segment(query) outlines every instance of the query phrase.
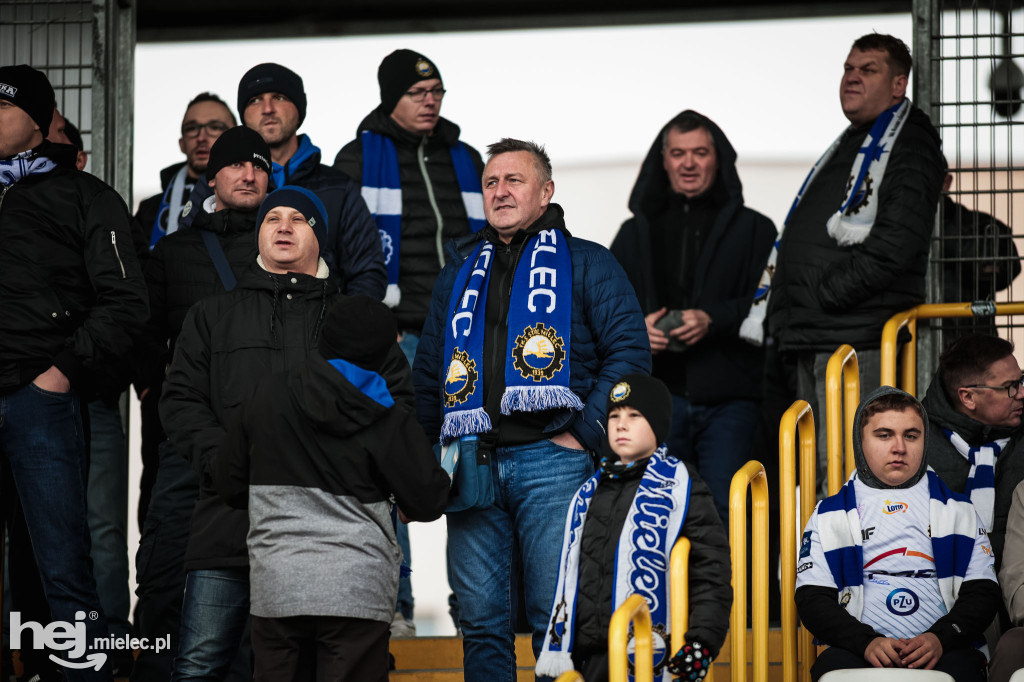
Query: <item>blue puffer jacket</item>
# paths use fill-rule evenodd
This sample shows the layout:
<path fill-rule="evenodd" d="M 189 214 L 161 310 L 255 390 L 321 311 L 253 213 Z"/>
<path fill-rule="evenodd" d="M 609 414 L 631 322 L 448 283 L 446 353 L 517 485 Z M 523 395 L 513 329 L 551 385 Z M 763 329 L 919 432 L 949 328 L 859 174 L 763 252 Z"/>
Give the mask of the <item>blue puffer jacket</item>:
<path fill-rule="evenodd" d="M 569 236 L 573 273 L 572 320 L 570 352 L 570 386 L 586 406 L 581 413 L 563 409 L 543 430 L 554 435 L 567 429 L 587 450 L 596 451 L 606 439 L 606 397 L 616 379 L 630 372 L 651 372 L 651 354 L 645 323 L 634 291 L 622 268 L 607 249 L 593 242 Z M 479 232 L 447 243 L 447 263 L 434 286 L 430 310 L 416 354 L 413 375 L 416 388 L 417 416 L 428 437 L 437 442 L 442 421 L 441 395 L 447 363 L 444 358 L 444 329 L 456 276 L 481 239 L 494 234 L 489 227 Z M 566 232 L 562 208 L 551 203 L 546 212 L 526 233 L 553 228 Z"/>

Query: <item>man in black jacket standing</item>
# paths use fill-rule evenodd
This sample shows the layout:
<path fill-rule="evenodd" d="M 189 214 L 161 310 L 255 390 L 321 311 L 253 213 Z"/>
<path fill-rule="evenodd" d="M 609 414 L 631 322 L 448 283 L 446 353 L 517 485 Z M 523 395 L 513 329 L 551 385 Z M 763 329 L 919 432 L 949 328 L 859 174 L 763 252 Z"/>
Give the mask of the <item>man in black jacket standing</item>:
<path fill-rule="evenodd" d="M 675 117 L 660 131 L 645 160 L 629 202 L 634 216 L 624 224 L 610 248 L 628 275 L 644 311 L 653 358 L 653 375 L 663 381 L 671 391 L 673 420 L 667 441 L 671 452 L 697 469 L 711 490 L 719 516 L 728 524 L 729 487 L 733 475 L 749 457 L 760 398 L 763 351 L 739 338 L 739 328 L 750 307 L 758 280 L 777 233 L 770 219 L 743 205 L 742 185 L 735 166 L 737 155 L 726 136 L 711 119 L 688 109 Z"/>
<path fill-rule="evenodd" d="M 829 357 L 840 344 L 850 343 L 858 353 L 862 396 L 879 385 L 881 331 L 887 319 L 897 312 L 924 302 L 929 239 L 932 234 L 944 172 L 939 136 L 926 115 L 905 98 L 912 61 L 907 45 L 891 35 L 868 34 L 855 41 L 844 65 L 839 101 L 850 125 L 815 165 L 792 206 L 780 239 L 767 307 L 768 331 L 781 354 L 786 376 L 795 386 L 797 396 L 810 402 L 818 419 L 818 480 L 823 482 L 825 461 L 824 435 L 825 371 Z"/>
<path fill-rule="evenodd" d="M 128 210 L 116 192 L 96 178 L 75 168 L 76 150 L 71 146 L 43 141 L 54 112 L 54 91 L 43 73 L 25 65 L 0 68 L 0 228 L 5 240 L 0 255 L 0 384 L 0 453 L 17 489 L 53 620 L 84 629 L 83 646 L 108 634 L 89 559 L 89 532 L 86 518 L 85 481 L 86 456 L 79 396 L 89 370 L 128 351 L 132 338 L 124 331 L 140 327 L 147 312 L 143 279 L 131 245 Z M 106 653 L 59 652 L 68 680 L 111 679 Z M 18 648 L 25 625 L 12 628 L 12 647 Z"/>

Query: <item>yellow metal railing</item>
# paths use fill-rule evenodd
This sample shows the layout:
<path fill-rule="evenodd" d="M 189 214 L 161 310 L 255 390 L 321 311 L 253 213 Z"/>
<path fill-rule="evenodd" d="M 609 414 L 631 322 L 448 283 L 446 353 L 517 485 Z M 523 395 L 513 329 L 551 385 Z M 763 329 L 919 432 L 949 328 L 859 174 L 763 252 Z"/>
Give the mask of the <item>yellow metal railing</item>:
<path fill-rule="evenodd" d="M 779 438 L 780 478 L 780 498 L 781 608 L 783 654 L 782 658 L 783 680 L 787 682 L 810 682 L 810 667 L 817 655 L 811 634 L 804 629 L 798 631 L 798 621 L 794 599 L 797 561 L 796 537 L 803 529 L 814 508 L 816 500 L 816 459 L 814 415 L 807 401 L 797 400 L 785 413 L 780 421 Z M 796 519 L 797 446 L 799 442 L 800 496 L 801 519 Z M 798 670 L 798 659 L 802 664 Z"/>
<path fill-rule="evenodd" d="M 826 372 L 826 424 L 827 446 L 827 473 L 828 491 L 830 495 L 838 491 L 852 472 L 855 466 L 852 437 L 854 416 L 860 400 L 859 367 L 856 351 L 849 345 L 844 344 L 835 351 L 828 362 Z"/>
<path fill-rule="evenodd" d="M 897 348 L 897 337 L 900 330 L 905 327 L 911 334 L 911 341 L 904 345 L 900 358 L 902 362 L 902 375 L 899 387 L 912 395 L 916 395 L 916 360 L 917 320 L 922 319 L 949 318 L 961 318 L 981 316 L 1024 314 L 1024 303 L 996 303 L 986 302 L 976 303 L 965 302 L 957 303 L 923 304 L 897 314 L 888 320 L 883 329 L 881 348 L 881 385 L 896 386 Z"/>
<path fill-rule="evenodd" d="M 628 682 L 628 644 L 631 623 L 634 631 L 634 648 L 635 682 L 653 682 L 653 649 L 652 624 L 649 609 L 646 601 L 641 594 L 633 594 L 627 598 L 612 616 L 609 628 L 609 682 Z"/>
<path fill-rule="evenodd" d="M 684 637 L 688 627 L 689 601 L 689 581 L 688 564 L 690 548 L 690 541 L 684 537 L 680 537 L 674 546 L 670 556 L 671 645 L 668 654 L 669 658 L 681 649 L 685 643 Z M 705 682 L 713 682 L 713 669 L 709 669 L 705 678 Z"/>
<path fill-rule="evenodd" d="M 576 671 L 568 671 L 563 673 L 556 678 L 555 682 L 585 682 L 584 676 Z"/>
<path fill-rule="evenodd" d="M 730 512 L 729 525 L 732 566 L 732 585 L 734 594 L 730 627 L 730 666 L 732 682 L 745 682 L 747 670 L 746 660 L 747 570 L 746 515 L 746 491 L 750 487 L 753 510 L 753 593 L 758 596 L 753 602 L 753 678 L 758 682 L 767 680 L 768 664 L 768 488 L 764 468 L 758 461 L 747 462 L 733 477 L 730 488 Z"/>

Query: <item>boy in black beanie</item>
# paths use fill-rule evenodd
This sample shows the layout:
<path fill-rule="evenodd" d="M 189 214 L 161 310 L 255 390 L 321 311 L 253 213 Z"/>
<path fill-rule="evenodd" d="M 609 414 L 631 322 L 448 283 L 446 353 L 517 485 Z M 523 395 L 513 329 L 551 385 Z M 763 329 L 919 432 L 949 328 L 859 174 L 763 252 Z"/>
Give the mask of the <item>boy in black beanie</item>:
<path fill-rule="evenodd" d="M 536 674 L 555 676 L 575 668 L 590 682 L 608 680 L 608 629 L 613 612 L 633 593 L 644 594 L 650 608 L 654 630 L 654 680 L 671 680 L 674 673 L 686 680 L 701 680 L 725 639 L 732 599 L 728 540 L 706 484 L 685 464 L 670 454 L 664 444 L 671 422 L 671 394 L 661 381 L 640 373 L 623 376 L 611 389 L 608 399 L 608 445 L 596 474 L 581 487 L 570 505 L 550 626 L 537 665 Z M 689 591 L 689 629 L 684 635 L 685 645 L 673 658 L 670 653 L 669 556 L 678 538 L 685 536 L 691 541 Z"/>
<path fill-rule="evenodd" d="M 395 401 L 379 372 L 398 335 L 392 313 L 382 303 L 366 296 L 343 297 L 326 315 L 317 353 L 296 369 L 263 377 L 241 411 L 241 417 L 213 471 L 218 491 L 230 506 L 249 509 L 249 539 L 252 630 L 256 680 L 335 680 L 384 681 L 388 675 L 388 636 L 397 594 L 401 553 L 396 540 L 394 522 L 399 508 L 408 519 L 425 522 L 439 518 L 447 502 L 449 478 L 436 461 L 426 437 L 410 409 Z"/>

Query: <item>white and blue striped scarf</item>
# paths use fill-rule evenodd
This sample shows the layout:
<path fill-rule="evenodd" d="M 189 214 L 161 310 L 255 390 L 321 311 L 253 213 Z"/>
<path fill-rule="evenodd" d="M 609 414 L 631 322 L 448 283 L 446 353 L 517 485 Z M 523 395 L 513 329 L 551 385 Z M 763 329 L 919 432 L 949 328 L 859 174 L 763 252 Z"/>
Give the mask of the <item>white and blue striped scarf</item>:
<path fill-rule="evenodd" d="M 393 142 L 389 137 L 370 131 L 363 131 L 361 135 L 363 150 L 362 196 L 375 220 L 380 234 L 388 276 L 388 287 L 384 302 L 391 307 L 396 307 L 402 298 L 398 283 L 400 268 L 401 220 L 403 205 L 397 151 Z M 470 231 L 476 233 L 485 225 L 480 178 L 467 147 L 459 140 L 450 150 L 453 166 L 470 226 Z"/>
<path fill-rule="evenodd" d="M 992 531 L 994 516 L 994 471 L 998 457 L 1010 439 L 1004 438 L 976 447 L 970 446 L 959 434 L 947 429 L 942 429 L 957 452 L 967 460 L 970 465 L 970 469 L 964 493 L 969 496 L 984 524 L 987 531 Z"/>
<path fill-rule="evenodd" d="M 926 472 L 929 489 L 930 503 L 929 509 L 931 538 L 940 593 L 947 611 L 952 608 L 970 564 L 978 528 L 976 511 L 970 501 L 946 487 L 930 467 Z M 817 509 L 819 538 L 834 585 L 839 591 L 839 602 L 844 603 L 849 614 L 860 620 L 863 610 L 863 557 L 862 536 L 854 485 L 857 475 L 855 471 L 839 492 L 821 501 Z"/>
<path fill-rule="evenodd" d="M 56 164 L 47 157 L 36 154 L 35 150 L 27 150 L 7 159 L 0 160 L 0 185 L 10 186 L 30 175 L 50 172 L 56 168 Z"/>
<path fill-rule="evenodd" d="M 669 600 L 669 561 L 671 551 L 682 530 L 688 508 L 691 483 L 685 464 L 668 454 L 663 444 L 651 457 L 633 500 L 617 544 L 612 608 L 613 612 L 632 594 L 642 594 L 648 602 L 655 634 L 654 646 L 655 682 L 667 682 L 673 678 L 665 668 L 672 654 L 669 650 L 670 607 Z M 581 540 L 590 503 L 601 479 L 600 469 L 578 491 L 571 502 L 566 519 L 558 578 L 549 626 L 535 670 L 537 675 L 555 677 L 574 668 L 571 656 L 575 641 Z"/>

